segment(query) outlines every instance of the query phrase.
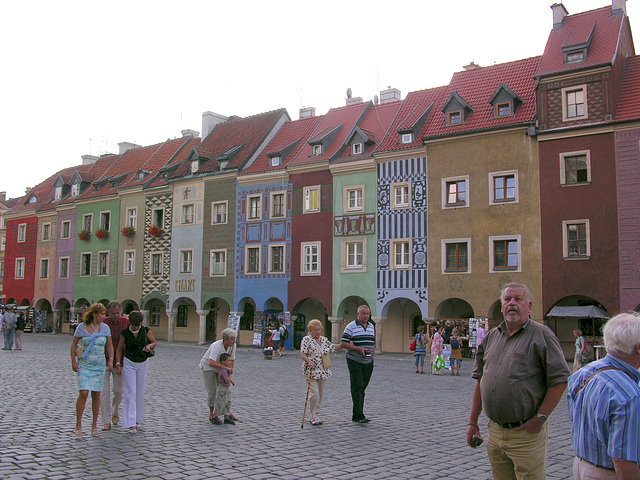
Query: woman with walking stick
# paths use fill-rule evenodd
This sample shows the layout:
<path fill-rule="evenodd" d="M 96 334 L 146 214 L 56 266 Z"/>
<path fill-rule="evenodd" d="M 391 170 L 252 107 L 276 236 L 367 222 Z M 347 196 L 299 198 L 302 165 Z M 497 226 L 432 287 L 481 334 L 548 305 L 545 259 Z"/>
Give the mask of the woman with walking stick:
<path fill-rule="evenodd" d="M 308 324 L 309 335 L 305 336 L 302 340 L 300 348 L 300 355 L 303 361 L 302 368 L 302 372 L 308 382 L 307 389 L 307 397 L 309 402 L 310 414 L 311 419 L 310 423 L 315 426 L 320 425 L 323 423 L 318 416 L 320 410 L 325 380 L 331 376 L 331 372 L 329 368 L 331 365 L 329 353 L 341 349 L 341 345 L 334 345 L 325 337 L 321 335 L 322 331 L 322 324 L 318 319 L 313 319 Z"/>

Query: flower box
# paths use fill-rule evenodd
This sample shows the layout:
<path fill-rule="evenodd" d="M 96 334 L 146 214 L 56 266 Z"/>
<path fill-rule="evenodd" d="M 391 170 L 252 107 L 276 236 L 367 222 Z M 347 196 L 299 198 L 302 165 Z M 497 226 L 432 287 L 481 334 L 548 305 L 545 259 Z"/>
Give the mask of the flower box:
<path fill-rule="evenodd" d="M 156 237 L 158 237 L 162 236 L 164 232 L 162 228 L 157 225 L 153 225 L 149 227 L 147 231 L 148 235 Z"/>
<path fill-rule="evenodd" d="M 79 240 L 86 241 L 88 241 L 90 238 L 91 234 L 92 233 L 85 229 L 79 232 L 78 235 Z"/>
<path fill-rule="evenodd" d="M 133 227 L 129 226 L 122 228 L 121 231 L 122 236 L 129 238 L 134 236 L 135 234 L 135 230 Z"/>
<path fill-rule="evenodd" d="M 101 228 L 101 229 L 96 230 L 95 235 L 98 239 L 105 239 L 109 238 L 109 231 Z"/>

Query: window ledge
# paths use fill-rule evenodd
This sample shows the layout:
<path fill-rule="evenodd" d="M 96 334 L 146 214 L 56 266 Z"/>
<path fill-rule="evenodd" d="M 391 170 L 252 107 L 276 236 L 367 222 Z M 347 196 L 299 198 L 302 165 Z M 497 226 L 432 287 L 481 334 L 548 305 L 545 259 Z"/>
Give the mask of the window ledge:
<path fill-rule="evenodd" d="M 590 260 L 591 256 L 573 256 L 571 257 L 563 257 L 563 260 L 570 261 L 575 261 Z"/>
<path fill-rule="evenodd" d="M 592 181 L 588 181 L 586 182 L 567 183 L 566 183 L 559 185 L 562 187 L 569 187 L 584 186 L 591 185 Z"/>
<path fill-rule="evenodd" d="M 464 274 L 468 274 L 472 273 L 468 270 L 446 270 L 442 271 L 442 274 L 457 275 Z"/>

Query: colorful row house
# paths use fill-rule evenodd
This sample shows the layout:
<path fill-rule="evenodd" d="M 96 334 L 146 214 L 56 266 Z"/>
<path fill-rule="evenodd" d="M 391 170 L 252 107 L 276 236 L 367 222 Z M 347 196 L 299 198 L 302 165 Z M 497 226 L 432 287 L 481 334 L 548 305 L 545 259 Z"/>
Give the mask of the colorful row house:
<path fill-rule="evenodd" d="M 85 159 L 83 165 L 58 172 L 7 208 L 4 290 L 7 301 L 47 311 L 52 325 L 59 330 L 92 302 L 118 299 L 126 312 L 140 308 L 160 340 L 208 343 L 218 338 L 230 315 L 239 318 L 240 345 L 260 344 L 273 319 L 286 312 L 291 315 L 289 346 L 297 347 L 310 318 L 322 319 L 327 335 L 337 342 L 346 323 L 355 319 L 358 305 L 367 304 L 377 325 L 378 351 L 405 352 L 419 323 L 436 319 L 463 323 L 467 318 L 485 317 L 494 325 L 502 321 L 499 294 L 506 282 L 522 282 L 531 287 L 534 319 L 551 325 L 571 356 L 571 331 L 578 326 L 588 335 L 597 336 L 597 321 L 621 310 L 640 310 L 640 61 L 635 53 L 624 0 L 613 0 L 613 5 L 570 16 L 562 4 L 552 6 L 554 23 L 543 55 L 483 68 L 472 63 L 453 75 L 448 85 L 409 93 L 403 101 L 399 91 L 390 87 L 372 102 L 348 96 L 346 104 L 317 117 L 313 108 L 303 108 L 295 121 L 282 109 L 242 118 L 203 113 L 202 141 L 194 131 L 183 131 L 183 137 L 146 147 L 122 143 L 119 154 Z"/>

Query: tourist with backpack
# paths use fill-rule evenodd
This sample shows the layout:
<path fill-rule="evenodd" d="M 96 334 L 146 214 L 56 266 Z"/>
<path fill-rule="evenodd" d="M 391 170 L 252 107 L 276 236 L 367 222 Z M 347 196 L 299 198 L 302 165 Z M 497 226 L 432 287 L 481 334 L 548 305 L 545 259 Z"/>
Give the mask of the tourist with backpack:
<path fill-rule="evenodd" d="M 284 325 L 282 319 L 279 319 L 279 323 L 278 328 L 269 331 L 272 335 L 271 339 L 273 343 L 274 357 L 277 352 L 279 357 L 283 356 L 284 346 L 284 342 L 288 337 L 288 331 Z"/>

